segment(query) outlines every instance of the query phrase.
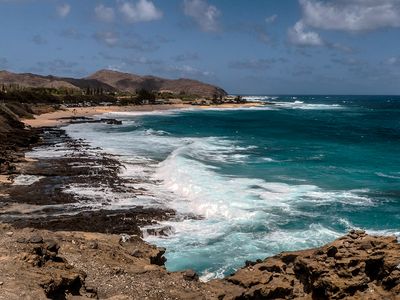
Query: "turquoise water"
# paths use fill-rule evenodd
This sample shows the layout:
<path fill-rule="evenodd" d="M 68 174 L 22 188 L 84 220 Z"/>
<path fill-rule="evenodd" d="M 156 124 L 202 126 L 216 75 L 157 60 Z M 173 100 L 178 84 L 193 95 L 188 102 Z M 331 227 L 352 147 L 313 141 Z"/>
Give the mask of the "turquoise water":
<path fill-rule="evenodd" d="M 400 233 L 400 97 L 380 96 L 312 96 L 282 97 L 254 97 L 258 100 L 274 103 L 261 108 L 222 110 L 193 110 L 144 114 L 114 114 L 125 122 L 123 126 L 90 125 L 70 127 L 70 134 L 84 138 L 110 152 L 120 154 L 127 167 L 125 176 L 143 176 L 157 181 L 145 187 L 154 191 L 154 198 L 161 204 L 175 209 L 182 214 L 182 219 L 163 223 L 172 227 L 169 237 L 147 237 L 149 241 L 167 248 L 168 270 L 195 269 L 206 279 L 226 275 L 243 265 L 245 260 L 262 258 L 286 250 L 294 250 L 321 245 L 343 234 L 351 228 L 360 228 L 381 234 Z M 186 218 L 189 213 L 202 218 Z"/>

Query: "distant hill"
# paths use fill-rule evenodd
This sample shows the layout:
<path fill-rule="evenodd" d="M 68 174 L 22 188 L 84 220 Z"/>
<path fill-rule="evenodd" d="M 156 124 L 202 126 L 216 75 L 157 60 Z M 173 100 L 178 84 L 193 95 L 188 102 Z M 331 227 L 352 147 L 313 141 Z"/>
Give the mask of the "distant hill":
<path fill-rule="evenodd" d="M 0 71 L 0 84 L 14 84 L 25 87 L 44 88 L 59 88 L 78 89 L 97 88 L 101 88 L 106 91 L 115 91 L 114 88 L 102 82 L 96 80 L 86 79 L 78 79 L 62 77 L 50 76 L 45 76 L 29 73 L 23 73 L 19 74 L 6 71 Z"/>
<path fill-rule="evenodd" d="M 189 79 L 178 79 L 174 80 L 151 76 L 144 76 L 108 70 L 100 70 L 85 79 L 94 79 L 107 84 L 119 90 L 129 92 L 134 92 L 139 89 L 145 89 L 149 91 L 153 91 L 162 92 L 162 91 L 169 92 L 176 94 L 184 93 L 190 95 L 205 96 L 203 97 L 223 96 L 227 95 L 226 91 L 218 87 L 198 81 Z"/>
<path fill-rule="evenodd" d="M 183 93 L 187 95 L 193 95 L 203 97 L 223 96 L 227 95 L 226 91 L 218 87 L 198 81 L 189 79 L 178 79 L 174 80 L 151 76 L 144 76 L 107 70 L 101 70 L 85 78 L 77 79 L 73 78 L 50 76 L 45 76 L 28 73 L 19 74 L 6 71 L 0 71 L 0 84 L 15 84 L 26 87 L 60 88 L 79 89 L 88 89 L 86 88 L 96 89 L 100 88 L 106 91 L 113 92 L 118 91 L 134 93 L 137 89 L 144 89 L 155 92 L 169 92 L 175 94 L 179 94 Z"/>

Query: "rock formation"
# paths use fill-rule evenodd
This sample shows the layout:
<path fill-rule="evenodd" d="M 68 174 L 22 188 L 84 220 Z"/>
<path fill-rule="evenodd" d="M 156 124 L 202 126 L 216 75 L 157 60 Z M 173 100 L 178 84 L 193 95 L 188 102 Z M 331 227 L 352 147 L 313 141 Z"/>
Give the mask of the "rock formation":
<path fill-rule="evenodd" d="M 319 248 L 293 252 L 285 252 L 257 263 L 248 262 L 247 266 L 222 281 L 216 281 L 209 283 L 222 289 L 219 299 L 400 299 L 400 245 L 395 237 L 391 236 L 383 237 L 368 236 L 364 231 L 352 231 L 347 235 L 331 243 Z"/>
<path fill-rule="evenodd" d="M 377 237 L 368 235 L 361 231 L 353 231 L 338 240 L 319 248 L 293 252 L 285 252 L 258 262 L 247 262 L 247 266 L 228 277 L 204 283 L 199 281 L 198 276 L 194 271 L 168 272 L 163 266 L 165 249 L 149 245 L 136 235 L 111 235 L 96 233 L 72 232 L 55 232 L 31 229 L 16 229 L 9 226 L 0 224 L 0 255 L 1 261 L 0 286 L 0 299 L 45 299 L 85 299 L 90 298 L 109 299 L 287 299 L 399 299 L 400 291 L 400 246 L 395 237 Z"/>

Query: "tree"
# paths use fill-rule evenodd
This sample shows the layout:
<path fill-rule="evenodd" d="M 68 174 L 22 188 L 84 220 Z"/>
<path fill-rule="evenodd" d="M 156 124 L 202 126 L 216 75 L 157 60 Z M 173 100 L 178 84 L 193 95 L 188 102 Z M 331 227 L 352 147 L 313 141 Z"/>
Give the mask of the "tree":
<path fill-rule="evenodd" d="M 137 102 L 143 103 L 144 101 L 148 101 L 150 104 L 154 104 L 156 99 L 156 97 L 154 93 L 150 92 L 145 89 L 141 89 L 136 91 L 136 98 Z"/>
<path fill-rule="evenodd" d="M 245 102 L 242 97 L 243 96 L 239 96 L 239 95 L 235 97 L 234 101 L 239 104 L 241 103 L 245 103 Z"/>

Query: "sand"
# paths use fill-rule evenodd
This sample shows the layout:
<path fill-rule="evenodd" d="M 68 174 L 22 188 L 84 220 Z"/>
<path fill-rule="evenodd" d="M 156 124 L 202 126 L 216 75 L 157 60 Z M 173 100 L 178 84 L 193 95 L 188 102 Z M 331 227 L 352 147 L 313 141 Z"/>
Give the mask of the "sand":
<path fill-rule="evenodd" d="M 262 103 L 246 103 L 244 104 L 227 104 L 204 106 L 194 106 L 187 104 L 150 105 L 130 106 L 103 106 L 83 107 L 67 108 L 49 113 L 38 115 L 33 119 L 23 119 L 22 121 L 27 125 L 34 127 L 47 127 L 60 126 L 68 123 L 70 120 L 62 118 L 78 117 L 76 116 L 85 117 L 90 117 L 95 115 L 99 115 L 112 112 L 124 112 L 147 111 L 169 110 L 174 109 L 186 109 L 191 108 L 195 109 L 226 108 L 232 108 L 249 107 L 262 106 Z"/>

